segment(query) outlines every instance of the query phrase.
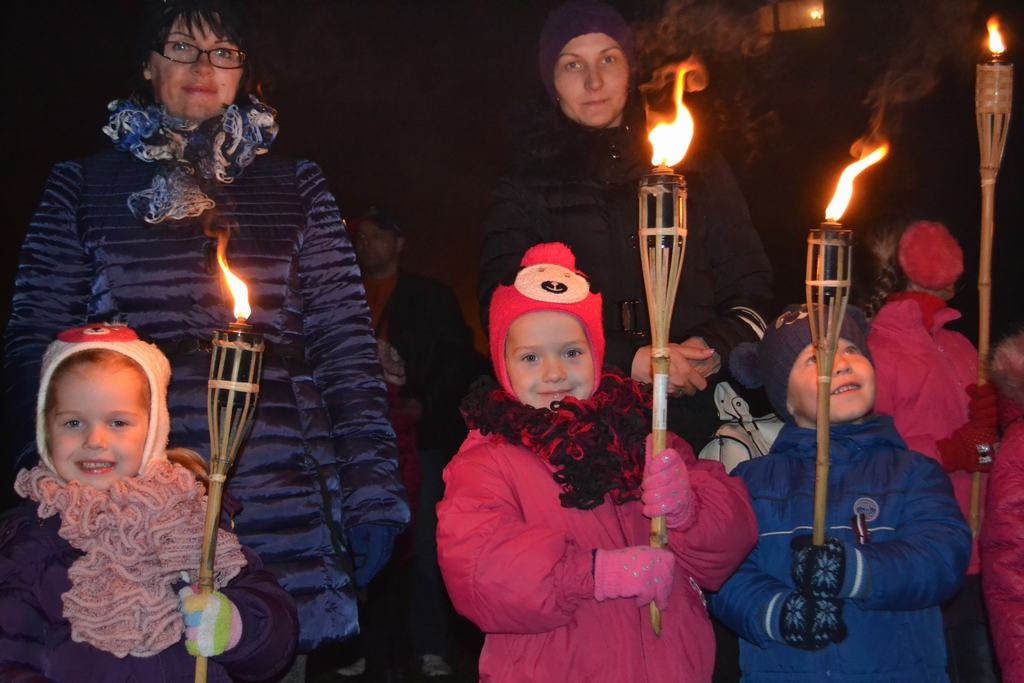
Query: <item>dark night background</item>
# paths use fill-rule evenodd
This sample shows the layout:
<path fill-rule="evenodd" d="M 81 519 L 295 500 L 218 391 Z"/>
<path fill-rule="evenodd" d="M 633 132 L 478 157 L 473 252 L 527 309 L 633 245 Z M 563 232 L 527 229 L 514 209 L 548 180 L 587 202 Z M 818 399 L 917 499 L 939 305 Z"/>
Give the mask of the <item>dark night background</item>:
<path fill-rule="evenodd" d="M 850 162 L 849 147 L 878 121 L 893 146 L 889 158 L 861 176 L 843 223 L 856 232 L 854 298 L 864 293 L 865 238 L 880 227 L 921 217 L 945 222 L 963 244 L 967 271 L 952 305 L 966 313 L 959 329 L 977 341 L 977 264 L 980 200 L 974 97 L 975 64 L 988 56 L 983 47 L 985 19 L 996 10 L 1002 17 L 1009 61 L 1021 62 L 1024 25 L 1021 0 L 825 0 L 827 27 L 761 36 L 752 17 L 769 0 L 619 0 L 613 2 L 637 28 L 641 81 L 655 67 L 699 49 L 711 77 L 706 91 L 687 96 L 700 136 L 713 140 L 731 161 L 775 269 L 777 306 L 802 300 L 807 230 L 820 222 L 840 171 Z M 271 153 L 315 160 L 323 167 L 345 216 L 353 218 L 375 203 L 393 214 L 409 234 L 404 266 L 454 286 L 484 350 L 475 297 L 480 229 L 490 191 L 509 158 L 505 135 L 509 111 L 541 93 L 536 65 L 537 35 L 554 0 L 253 1 L 264 34 L 253 52 L 265 74 L 265 96 L 279 111 L 281 133 Z M 89 154 L 111 143 L 101 134 L 107 101 L 130 94 L 134 34 L 143 0 L 41 0 L 7 5 L 2 28 L 4 105 L 4 187 L 0 223 L 8 238 L 0 256 L 0 317 L 7 318 L 19 247 L 52 163 Z M 997 187 L 992 342 L 1024 324 L 1024 270 L 1022 266 L 1024 117 L 1018 73 L 1013 119 Z M 468 673 L 475 664 L 472 646 L 459 667 Z"/>
<path fill-rule="evenodd" d="M 827 27 L 761 37 L 752 18 L 760 0 L 645 0 L 613 3 L 638 27 L 641 80 L 655 67 L 698 48 L 709 68 L 710 87 L 686 98 L 697 118 L 697 135 L 712 138 L 731 160 L 775 268 L 778 304 L 802 299 L 806 231 L 821 221 L 840 170 L 852 160 L 847 151 L 885 104 L 881 125 L 893 144 L 890 158 L 861 176 L 843 223 L 854 228 L 858 241 L 880 226 L 917 217 L 944 221 L 964 245 L 967 271 L 953 305 L 966 312 L 962 330 L 976 340 L 977 239 L 980 211 L 977 135 L 974 112 L 974 65 L 984 59 L 984 21 L 994 10 L 1001 13 L 1010 62 L 1020 55 L 1024 32 L 1019 2 L 970 0 L 825 0 Z M 475 292 L 480 230 L 490 190 L 508 159 L 504 135 L 510 109 L 540 94 L 535 41 L 552 0 L 330 2 L 323 0 L 252 3 L 264 32 L 255 53 L 265 73 L 265 95 L 280 112 L 281 133 L 272 153 L 313 159 L 323 167 L 345 215 L 355 216 L 374 203 L 393 213 L 410 235 L 404 265 L 455 286 L 473 325 L 477 319 Z M 8 8 L 3 26 L 6 158 L 3 224 L 8 236 L 2 259 L 2 316 L 6 318 L 19 245 L 52 163 L 89 154 L 109 143 L 100 132 L 108 100 L 128 95 L 133 71 L 131 48 L 142 2 L 51 0 Z M 1022 110 L 1018 83 L 1014 118 L 997 187 L 992 340 L 1024 323 L 1024 268 L 1018 267 L 1024 222 L 1021 209 Z M 891 91 L 869 103 L 868 96 L 883 81 L 902 86 L 905 102 L 894 104 Z M 860 267 L 867 259 L 866 248 L 855 248 L 854 259 Z M 855 298 L 867 280 L 855 281 Z"/>

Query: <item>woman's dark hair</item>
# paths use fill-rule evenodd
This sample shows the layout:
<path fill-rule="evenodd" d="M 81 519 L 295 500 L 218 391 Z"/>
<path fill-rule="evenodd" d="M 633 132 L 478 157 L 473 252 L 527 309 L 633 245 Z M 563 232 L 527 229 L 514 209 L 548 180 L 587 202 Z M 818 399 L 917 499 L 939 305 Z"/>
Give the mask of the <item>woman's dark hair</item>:
<path fill-rule="evenodd" d="M 135 48 L 136 61 L 139 65 L 136 77 L 135 97 L 147 104 L 154 101 L 151 83 L 144 79 L 142 72 L 149 62 L 151 54 L 165 42 L 173 24 L 180 18 L 189 31 L 204 26 L 219 38 L 230 40 L 246 54 L 242 75 L 235 101 L 236 104 L 249 104 L 248 95 L 256 90 L 257 80 L 252 51 L 256 44 L 255 25 L 243 0 L 148 0 L 145 4 L 143 21 L 137 36 Z"/>

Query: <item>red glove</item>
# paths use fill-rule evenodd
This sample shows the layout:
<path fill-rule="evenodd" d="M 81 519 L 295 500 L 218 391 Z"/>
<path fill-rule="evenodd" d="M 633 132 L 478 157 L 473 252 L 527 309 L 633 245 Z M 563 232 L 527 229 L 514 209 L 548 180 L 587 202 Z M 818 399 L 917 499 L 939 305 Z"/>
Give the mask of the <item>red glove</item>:
<path fill-rule="evenodd" d="M 690 484 L 689 474 L 685 464 L 677 451 L 669 447 L 656 456 L 651 456 L 651 441 L 648 437 L 644 473 L 641 487 L 642 491 L 643 515 L 650 518 L 660 515 L 665 516 L 666 526 L 671 529 L 685 529 L 693 524 L 695 517 L 695 506 Z"/>
<path fill-rule="evenodd" d="M 988 472 L 991 468 L 998 440 L 998 434 L 995 428 L 969 421 L 954 432 L 950 437 L 940 440 L 937 445 L 941 455 L 944 469 L 948 472 L 960 471 L 977 472 Z"/>
<path fill-rule="evenodd" d="M 970 398 L 968 404 L 969 420 L 987 428 L 996 429 L 998 424 L 999 408 L 998 394 L 992 384 L 972 384 L 965 389 Z"/>
<path fill-rule="evenodd" d="M 595 598 L 599 601 L 616 598 L 635 597 L 637 606 L 647 605 L 653 600 L 659 608 L 666 608 L 671 591 L 675 564 L 673 554 L 665 549 L 657 549 L 646 546 L 634 546 L 616 550 L 596 550 L 594 559 Z"/>
<path fill-rule="evenodd" d="M 947 438 L 939 441 L 937 445 L 941 455 L 944 468 L 948 471 L 988 472 L 991 468 L 992 461 L 999 438 L 998 433 L 998 394 L 991 384 L 972 384 L 967 387 L 969 421 L 963 425 Z"/>

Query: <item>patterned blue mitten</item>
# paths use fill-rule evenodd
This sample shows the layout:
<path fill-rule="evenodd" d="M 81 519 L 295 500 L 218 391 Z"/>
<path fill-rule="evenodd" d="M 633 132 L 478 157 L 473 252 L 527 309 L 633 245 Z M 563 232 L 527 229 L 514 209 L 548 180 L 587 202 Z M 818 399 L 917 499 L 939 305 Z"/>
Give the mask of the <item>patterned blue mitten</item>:
<path fill-rule="evenodd" d="M 813 598 L 799 591 L 793 591 L 785 600 L 780 611 L 779 626 L 782 639 L 786 644 L 805 650 L 820 650 L 831 643 L 840 643 L 845 639 L 847 632 L 842 616 L 842 601 L 830 598 Z"/>
<path fill-rule="evenodd" d="M 842 542 L 834 538 L 826 538 L 823 546 L 812 545 L 810 536 L 805 535 L 794 538 L 791 543 L 793 554 L 791 572 L 796 588 L 813 597 L 823 598 L 848 597 L 841 594 L 846 576 L 846 548 Z"/>

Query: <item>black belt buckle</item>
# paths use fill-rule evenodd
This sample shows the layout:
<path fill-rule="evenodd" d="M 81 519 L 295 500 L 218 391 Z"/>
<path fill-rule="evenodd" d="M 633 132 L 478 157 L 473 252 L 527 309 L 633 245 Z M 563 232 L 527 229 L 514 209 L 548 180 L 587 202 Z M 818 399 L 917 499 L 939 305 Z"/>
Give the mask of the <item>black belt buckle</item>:
<path fill-rule="evenodd" d="M 640 337 L 644 336 L 643 330 L 640 317 L 643 313 L 643 309 L 639 300 L 633 299 L 619 302 L 620 319 L 621 329 L 628 334 Z"/>

